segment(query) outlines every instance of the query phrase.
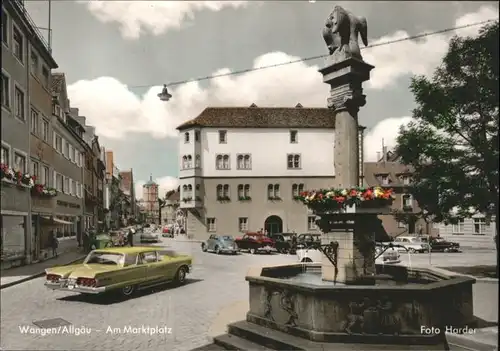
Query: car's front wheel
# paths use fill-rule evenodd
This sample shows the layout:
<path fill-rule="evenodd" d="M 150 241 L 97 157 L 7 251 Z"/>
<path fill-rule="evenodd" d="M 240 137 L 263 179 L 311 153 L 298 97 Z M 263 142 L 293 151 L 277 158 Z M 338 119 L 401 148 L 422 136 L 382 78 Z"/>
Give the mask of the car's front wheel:
<path fill-rule="evenodd" d="M 221 251 L 219 247 L 219 246 L 216 246 L 215 249 L 215 253 L 219 255 L 220 253 L 221 255 Z"/>
<path fill-rule="evenodd" d="M 207 252 L 207 246 L 204 244 L 202 244 L 201 247 L 203 252 Z"/>
<path fill-rule="evenodd" d="M 182 285 L 186 282 L 187 268 L 183 266 L 181 266 L 178 270 L 175 277 L 175 281 L 176 285 Z"/>
<path fill-rule="evenodd" d="M 135 291 L 135 286 L 131 285 L 130 286 L 126 286 L 122 288 L 121 287 L 121 292 L 122 296 L 127 297 L 129 297 L 133 295 Z"/>
<path fill-rule="evenodd" d="M 313 261 L 309 258 L 307 257 L 305 258 L 303 258 L 301 262 L 304 263 L 309 263 Z"/>

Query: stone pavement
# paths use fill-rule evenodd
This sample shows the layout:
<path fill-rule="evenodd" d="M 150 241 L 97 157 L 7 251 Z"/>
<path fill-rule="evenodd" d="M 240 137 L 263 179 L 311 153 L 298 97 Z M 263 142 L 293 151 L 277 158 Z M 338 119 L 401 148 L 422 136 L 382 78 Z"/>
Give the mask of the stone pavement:
<path fill-rule="evenodd" d="M 0 272 L 1 279 L 0 288 L 1 289 L 33 279 L 44 274 L 46 268 L 49 268 L 58 265 L 63 265 L 82 258 L 84 255 L 77 247 L 60 254 L 56 257 L 51 258 L 41 262 L 19 267 L 17 267 L 6 270 Z"/>
<path fill-rule="evenodd" d="M 291 255 L 257 255 L 243 254 L 235 256 L 203 253 L 198 243 L 186 243 L 166 238 L 163 243 L 181 252 L 190 253 L 194 259 L 194 269 L 186 286 L 159 288 L 151 291 L 147 290 L 128 300 L 116 300 L 91 298 L 64 292 L 53 292 L 43 287 L 43 279 L 35 279 L 0 291 L 2 308 L 0 326 L 0 348 L 12 350 L 82 350 L 87 349 L 132 351 L 146 349 L 156 350 L 187 351 L 211 342 L 214 335 L 224 333 L 227 323 L 244 319 L 248 308 L 248 284 L 244 278 L 250 267 L 291 263 L 296 261 L 296 257 Z M 477 282 L 474 287 L 474 313 L 485 320 L 498 321 L 498 284 Z M 42 335 L 32 322 L 60 317 L 75 327 L 88 327 L 78 335 L 58 333 L 51 335 Z M 140 330 L 125 332 L 125 326 L 140 327 L 166 327 L 165 332 L 153 334 Z M 22 332 L 22 326 L 35 327 Z M 461 260 L 469 260 L 465 254 Z"/>

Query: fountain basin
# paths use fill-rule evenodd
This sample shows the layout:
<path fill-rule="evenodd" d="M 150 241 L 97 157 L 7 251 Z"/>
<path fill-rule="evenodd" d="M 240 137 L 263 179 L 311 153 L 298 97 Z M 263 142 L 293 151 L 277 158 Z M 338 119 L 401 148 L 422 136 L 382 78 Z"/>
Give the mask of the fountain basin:
<path fill-rule="evenodd" d="M 246 278 L 250 288 L 250 309 L 246 316 L 248 322 L 318 342 L 424 345 L 436 344 L 443 341 L 446 328 L 472 328 L 474 323 L 473 310 L 472 289 L 475 279 L 459 276 L 448 276 L 423 268 L 409 268 L 398 265 L 376 265 L 375 285 L 345 285 L 322 281 L 320 273 L 321 266 L 316 264 L 294 264 L 290 265 L 266 267 L 251 270 Z"/>

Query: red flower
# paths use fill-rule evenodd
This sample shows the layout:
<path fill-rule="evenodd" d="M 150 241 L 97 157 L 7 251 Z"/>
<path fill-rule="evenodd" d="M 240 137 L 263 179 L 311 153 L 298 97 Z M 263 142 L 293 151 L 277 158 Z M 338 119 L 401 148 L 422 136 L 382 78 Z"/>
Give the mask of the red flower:
<path fill-rule="evenodd" d="M 318 197 L 321 201 L 323 198 L 323 194 L 320 193 L 318 196 Z"/>
<path fill-rule="evenodd" d="M 353 197 L 357 196 L 357 191 L 354 189 L 352 189 L 349 194 L 349 196 Z"/>

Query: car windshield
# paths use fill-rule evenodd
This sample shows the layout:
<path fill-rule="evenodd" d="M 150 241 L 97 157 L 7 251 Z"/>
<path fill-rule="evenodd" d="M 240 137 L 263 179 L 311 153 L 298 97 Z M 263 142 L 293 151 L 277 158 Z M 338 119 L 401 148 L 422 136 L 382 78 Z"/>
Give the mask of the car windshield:
<path fill-rule="evenodd" d="M 221 236 L 221 239 L 227 241 L 231 241 L 234 239 L 230 236 Z"/>
<path fill-rule="evenodd" d="M 124 261 L 124 255 L 119 253 L 97 252 L 91 252 L 87 257 L 84 262 L 84 264 L 97 264 L 118 265 L 123 265 Z"/>

